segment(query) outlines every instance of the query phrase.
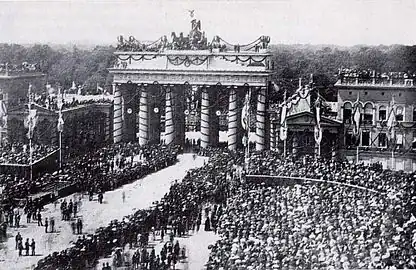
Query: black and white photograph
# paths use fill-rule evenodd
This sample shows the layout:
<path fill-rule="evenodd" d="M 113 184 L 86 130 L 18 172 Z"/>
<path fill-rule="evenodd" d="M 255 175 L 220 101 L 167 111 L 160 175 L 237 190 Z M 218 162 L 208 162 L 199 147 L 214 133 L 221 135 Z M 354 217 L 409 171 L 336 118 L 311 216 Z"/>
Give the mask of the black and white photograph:
<path fill-rule="evenodd" d="M 403 0 L 82 0 L 0 1 L 0 270 L 279 270 L 416 269 L 416 0 Z"/>

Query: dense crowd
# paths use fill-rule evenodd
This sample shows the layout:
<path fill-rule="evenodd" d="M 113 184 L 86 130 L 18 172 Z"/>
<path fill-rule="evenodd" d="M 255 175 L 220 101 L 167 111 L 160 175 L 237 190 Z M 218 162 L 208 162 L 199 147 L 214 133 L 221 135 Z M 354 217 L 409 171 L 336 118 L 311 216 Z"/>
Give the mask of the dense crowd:
<path fill-rule="evenodd" d="M 105 103 L 107 104 L 111 104 L 113 99 L 104 97 L 97 99 L 78 100 L 74 96 L 72 100 L 63 99 L 62 102 L 62 108 L 63 110 L 76 107 L 79 106 L 87 105 L 100 103 L 101 104 Z M 58 109 L 58 98 L 56 97 L 52 97 L 44 95 L 45 96 L 40 96 L 35 99 L 36 104 L 40 106 L 53 111 L 57 111 Z"/>
<path fill-rule="evenodd" d="M 19 200 L 27 199 L 30 194 L 35 194 L 41 191 L 46 187 L 61 182 L 73 187 L 73 192 L 81 191 L 82 192 L 102 193 L 113 189 L 142 177 L 150 173 L 171 165 L 176 162 L 177 155 L 180 150 L 178 147 L 163 146 L 159 145 L 145 146 L 140 147 L 137 143 L 124 143 L 105 147 L 88 154 L 75 157 L 65 163 L 62 172 L 53 174 L 45 173 L 32 181 L 26 178 L 18 178 L 8 175 L 2 175 L 1 182 L 4 187 L 3 192 L 3 210 L 9 211 L 17 206 Z M 37 212 L 42 206 L 37 199 L 33 201 L 31 212 Z M 138 156 L 139 160 L 133 161 Z"/>
<path fill-rule="evenodd" d="M 225 171 L 231 161 L 237 158 L 227 154 L 213 156 L 210 162 L 203 167 L 198 169 L 190 170 L 181 182 L 177 181 L 171 187 L 169 192 L 162 198 L 160 202 L 156 202 L 154 209 L 139 210 L 133 214 L 125 217 L 120 221 L 114 219 L 108 226 L 97 229 L 96 233 L 79 239 L 74 246 L 58 253 L 53 254 L 40 261 L 36 269 L 55 269 L 59 266 L 63 269 L 85 269 L 86 265 L 94 264 L 99 257 L 110 255 L 117 247 L 132 246 L 145 247 L 152 231 L 158 231 L 161 237 L 170 230 L 173 237 L 184 235 L 191 229 L 199 230 L 201 223 L 207 231 L 216 226 L 216 221 L 222 210 L 222 206 L 206 210 L 201 208 L 204 203 L 209 203 L 221 205 L 225 202 L 226 196 L 230 192 L 227 187 L 233 186 L 226 184 L 226 173 L 217 173 L 221 170 Z M 174 257 L 175 252 L 171 253 L 172 258 L 168 260 L 169 252 L 152 257 L 147 256 L 142 269 L 168 269 L 169 264 L 179 260 Z M 157 264 L 160 268 L 148 268 Z M 202 220 L 204 210 L 206 220 Z M 139 254 L 143 254 L 143 249 L 139 249 Z M 165 248 L 169 251 L 169 243 Z M 171 237 L 170 244 L 174 242 Z"/>
<path fill-rule="evenodd" d="M 281 160 L 277 154 L 270 152 L 264 152 L 251 156 L 249 174 L 260 174 L 282 176 L 303 177 L 334 181 L 379 190 L 378 193 L 368 190 L 328 183 L 285 185 L 248 183 L 244 186 L 228 200 L 224 212 L 219 221 L 221 240 L 212 246 L 208 269 L 316 269 L 327 268 L 331 269 L 386 268 L 416 268 L 416 254 L 414 246 L 416 227 L 415 209 L 416 205 L 415 188 L 415 174 L 407 174 L 400 172 L 383 171 L 379 166 L 352 165 L 346 162 L 337 162 L 329 160 L 315 160 L 309 157 Z"/>
<path fill-rule="evenodd" d="M 376 70 L 362 69 L 344 68 L 339 70 L 339 73 L 341 77 L 347 77 L 358 78 L 367 79 L 375 77 L 375 78 L 390 79 L 406 79 L 415 78 L 416 74 L 405 72 L 384 72 L 382 73 L 374 71 Z"/>
<path fill-rule="evenodd" d="M 28 144 L 18 143 L 8 143 L 2 146 L 0 156 L 0 163 L 11 164 L 29 164 L 30 160 L 30 150 Z M 32 147 L 32 163 L 46 156 L 56 150 L 57 150 L 57 147 L 49 145 L 33 144 Z"/>
<path fill-rule="evenodd" d="M 114 220 L 106 227 L 98 229 L 95 234 L 80 238 L 75 245 L 59 253 L 54 253 L 38 263 L 37 269 L 54 269 L 59 265 L 81 270 L 88 264 L 95 264 L 98 258 L 111 254 L 127 245 L 141 247 L 135 257 L 144 252 L 146 260 L 141 269 L 165 269 L 169 267 L 167 259 L 161 268 L 161 256 L 143 249 L 153 231 L 163 234 L 170 228 L 175 237 L 204 225 L 204 230 L 213 230 L 219 234 L 221 239 L 211 246 L 207 269 L 318 269 L 322 268 L 337 269 L 368 268 L 416 268 L 416 253 L 414 248 L 416 241 L 416 220 L 415 216 L 416 200 L 414 182 L 416 175 L 382 170 L 379 166 L 365 166 L 327 160 L 316 160 L 309 157 L 283 159 L 273 152 L 255 153 L 250 159 L 248 174 L 259 174 L 315 178 L 323 181 L 317 183 L 307 182 L 299 184 L 258 183 L 248 180 L 241 171 L 243 159 L 241 153 L 230 153 L 226 150 L 210 149 L 204 153 L 210 156 L 210 160 L 204 167 L 189 171 L 183 180 L 172 185 L 169 192 L 150 210 L 140 210 L 120 221 Z M 324 181 L 327 180 L 369 188 L 362 189 Z M 214 205 L 203 216 L 205 204 Z"/>
<path fill-rule="evenodd" d="M 6 63 L 1 63 L 0 66 L 0 73 L 11 72 L 38 72 L 40 71 L 40 67 L 39 64 L 30 64 L 27 62 L 23 62 L 23 63 L 19 65 Z"/>

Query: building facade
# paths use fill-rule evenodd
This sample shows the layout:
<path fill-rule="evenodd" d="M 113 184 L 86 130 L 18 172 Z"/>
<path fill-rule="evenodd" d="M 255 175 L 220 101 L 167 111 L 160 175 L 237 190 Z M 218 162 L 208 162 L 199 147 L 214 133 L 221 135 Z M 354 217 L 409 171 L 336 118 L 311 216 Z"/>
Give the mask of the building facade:
<path fill-rule="evenodd" d="M 266 107 L 270 75 L 270 54 L 268 49 L 269 37 L 263 35 L 248 45 L 232 45 L 216 35 L 209 43 L 199 21 L 191 20 L 191 30 L 188 35 L 172 33 L 170 41 L 164 36 L 150 44 L 142 44 L 133 37 L 126 40 L 120 36 L 116 52 L 117 62 L 109 71 L 114 75 L 113 87 L 114 103 L 113 137 L 114 142 L 138 140 L 141 145 L 163 141 L 167 144 L 173 143 L 183 145 L 185 141 L 185 115 L 194 113 L 186 108 L 185 98 L 192 92 L 197 92 L 198 102 L 196 117 L 188 117 L 188 123 L 194 131 L 200 130 L 200 147 L 218 146 L 220 125 L 224 123 L 224 113 L 228 115 L 227 127 L 228 131 L 228 148 L 234 150 L 242 145 L 243 134 L 241 121 L 243 104 L 247 93 L 257 100 L 256 115 L 256 150 L 268 149 L 268 139 Z M 228 112 L 223 112 L 219 105 L 220 93 L 227 93 Z M 163 118 L 164 135 L 161 139 L 161 122 Z"/>
<path fill-rule="evenodd" d="M 358 159 L 367 162 L 381 162 L 385 168 L 410 171 L 416 169 L 416 78 L 408 74 L 396 72 L 381 74 L 371 71 L 341 70 L 335 87 L 338 93 L 337 119 L 343 123 L 343 131 L 341 141 L 344 155 L 350 159 L 357 159 L 357 147 L 358 149 Z M 359 136 L 354 136 L 354 130 L 353 115 L 357 108 L 360 114 Z"/>
<path fill-rule="evenodd" d="M 24 63 L 20 66 L 5 64 L 0 65 L 0 102 L 1 106 L 0 127 L 0 144 L 8 135 L 7 121 L 8 112 L 15 109 L 24 104 L 27 104 L 28 100 L 27 91 L 30 84 L 35 93 L 40 93 L 44 89 L 46 74 L 41 73 L 36 66 Z"/>

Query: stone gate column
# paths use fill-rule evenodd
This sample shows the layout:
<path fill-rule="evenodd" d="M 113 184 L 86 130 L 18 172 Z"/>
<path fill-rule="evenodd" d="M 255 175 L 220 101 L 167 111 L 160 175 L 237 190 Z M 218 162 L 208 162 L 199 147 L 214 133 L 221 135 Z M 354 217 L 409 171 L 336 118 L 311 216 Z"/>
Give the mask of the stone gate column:
<path fill-rule="evenodd" d="M 139 121 L 139 144 L 142 145 L 146 145 L 148 142 L 148 132 L 149 128 L 148 123 L 148 98 L 147 87 L 142 87 L 140 96 L 140 100 Z"/>
<path fill-rule="evenodd" d="M 123 134 L 122 123 L 123 123 L 122 114 L 122 98 L 121 94 L 120 87 L 119 85 L 113 84 L 114 101 L 114 105 L 113 109 L 114 113 L 113 128 L 113 143 L 117 143 L 121 142 Z"/>
<path fill-rule="evenodd" d="M 175 130 L 173 118 L 172 101 L 172 95 L 171 88 L 168 86 L 166 90 L 166 98 L 165 119 L 165 144 L 168 145 L 174 143 L 175 135 Z"/>
<path fill-rule="evenodd" d="M 201 148 L 207 148 L 209 144 L 209 120 L 210 116 L 209 103 L 209 98 L 208 89 L 204 87 L 202 90 L 201 105 L 201 132 L 200 130 L 201 136 Z"/>
<path fill-rule="evenodd" d="M 232 88 L 229 93 L 229 100 L 228 121 L 228 149 L 234 151 L 237 149 L 237 136 L 238 122 L 237 124 L 238 119 L 237 102 L 237 98 L 236 89 Z"/>
<path fill-rule="evenodd" d="M 265 121 L 266 99 L 266 90 L 263 86 L 258 91 L 257 98 L 257 102 L 256 123 L 256 151 L 260 151 L 265 150 Z"/>

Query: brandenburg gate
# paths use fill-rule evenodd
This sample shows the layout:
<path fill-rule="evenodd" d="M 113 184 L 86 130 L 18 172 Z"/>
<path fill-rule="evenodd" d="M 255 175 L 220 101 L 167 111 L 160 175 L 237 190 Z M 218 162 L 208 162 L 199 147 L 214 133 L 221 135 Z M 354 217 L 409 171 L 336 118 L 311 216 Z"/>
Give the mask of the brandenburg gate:
<path fill-rule="evenodd" d="M 232 45 L 216 35 L 210 43 L 201 30 L 201 22 L 194 19 L 191 23 L 191 32 L 187 35 L 172 33 L 170 40 L 165 36 L 149 44 L 143 44 L 131 36 L 127 40 L 119 35 L 116 53 L 117 60 L 114 67 L 108 69 L 114 76 L 113 86 L 114 102 L 113 136 L 114 142 L 139 140 L 140 145 L 160 142 L 161 134 L 161 119 L 164 118 L 165 128 L 164 143 L 168 145 L 173 143 L 183 145 L 185 141 L 185 116 L 188 112 L 185 107 L 186 98 L 191 91 L 200 93 L 200 104 L 197 108 L 200 116 L 200 147 L 217 146 L 219 140 L 218 101 L 219 90 L 228 92 L 228 128 L 227 137 L 228 149 L 234 150 L 241 146 L 244 133 L 242 126 L 242 109 L 247 96 L 251 96 L 254 102 L 245 102 L 256 104 L 251 110 L 255 116 L 256 151 L 268 148 L 266 110 L 271 66 L 268 48 L 270 37 L 262 36 L 247 45 Z"/>

